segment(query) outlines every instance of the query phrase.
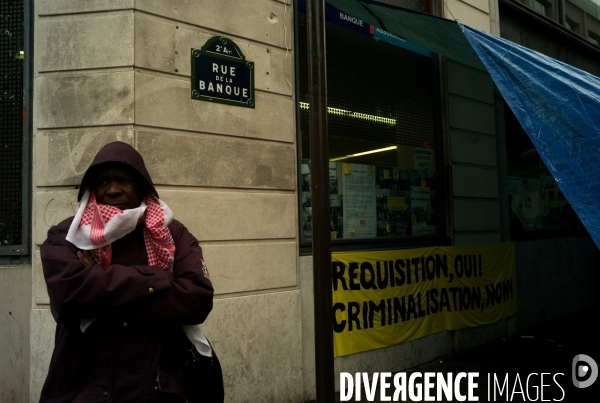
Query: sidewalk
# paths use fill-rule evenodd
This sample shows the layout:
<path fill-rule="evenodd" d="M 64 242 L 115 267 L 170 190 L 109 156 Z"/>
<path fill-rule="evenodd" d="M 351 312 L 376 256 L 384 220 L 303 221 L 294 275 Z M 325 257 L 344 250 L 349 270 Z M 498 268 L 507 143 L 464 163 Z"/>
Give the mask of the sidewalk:
<path fill-rule="evenodd" d="M 478 372 L 476 395 L 480 402 L 505 402 L 542 401 L 540 393 L 541 373 L 546 374 L 543 379 L 544 389 L 543 401 L 579 402 L 584 403 L 597 401 L 600 394 L 600 378 L 588 388 L 580 389 L 574 387 L 572 380 L 572 360 L 578 354 L 587 354 L 600 364 L 600 353 L 598 332 L 589 330 L 596 327 L 591 324 L 599 319 L 597 307 L 590 309 L 536 326 L 510 338 L 497 341 L 463 353 L 447 356 L 407 370 L 407 378 L 414 372 L 436 372 L 456 374 L 462 372 Z M 488 398 L 488 373 L 493 384 L 494 373 L 501 387 L 507 373 L 508 377 L 507 387 L 502 396 L 497 388 L 495 398 L 491 387 Z M 467 396 L 466 381 L 462 380 L 461 385 L 461 394 Z M 349 400 L 353 402 L 367 402 L 363 388 L 360 400 Z M 395 389 L 391 380 L 392 385 L 387 391 L 387 396 L 392 397 Z M 382 402 L 378 389 L 374 402 Z M 456 402 L 459 400 L 433 400 L 444 402 Z M 556 375 L 556 383 L 552 377 L 559 372 L 565 375 Z M 535 374 L 530 377 L 529 385 L 527 385 L 528 374 Z M 520 394 L 520 390 L 529 392 L 529 398 L 526 393 Z M 435 387 L 430 394 L 436 396 Z M 340 402 L 338 394 L 335 402 Z M 410 400 L 407 395 L 407 401 L 412 402 L 417 400 Z"/>

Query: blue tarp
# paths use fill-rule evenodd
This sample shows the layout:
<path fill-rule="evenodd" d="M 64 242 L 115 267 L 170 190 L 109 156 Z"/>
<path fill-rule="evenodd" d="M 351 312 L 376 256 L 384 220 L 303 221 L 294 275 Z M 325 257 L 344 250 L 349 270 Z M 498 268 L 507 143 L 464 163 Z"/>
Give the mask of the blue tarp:
<path fill-rule="evenodd" d="M 600 78 L 549 57 L 496 36 L 465 26 L 463 32 L 486 67 L 497 87 L 533 143 L 542 159 L 555 179 L 559 187 L 600 249 Z"/>
<path fill-rule="evenodd" d="M 506 40 L 450 20 L 365 0 L 326 0 L 331 4 L 346 13 L 453 60 L 478 68 L 483 64 L 529 137 L 563 193 L 600 249 L 600 78 L 527 48 Z"/>

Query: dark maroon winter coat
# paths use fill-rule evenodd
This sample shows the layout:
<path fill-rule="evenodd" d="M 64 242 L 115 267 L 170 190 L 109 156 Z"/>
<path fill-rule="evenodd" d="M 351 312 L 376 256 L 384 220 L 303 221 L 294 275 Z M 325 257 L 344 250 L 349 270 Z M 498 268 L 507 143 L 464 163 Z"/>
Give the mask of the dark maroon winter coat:
<path fill-rule="evenodd" d="M 41 402 L 128 402 L 184 402 L 185 388 L 182 381 L 185 337 L 180 325 L 202 323 L 212 308 L 213 287 L 202 268 L 202 252 L 197 240 L 182 224 L 175 220 L 169 226 L 175 242 L 174 282 L 170 282 L 163 268 L 148 265 L 142 223 L 131 233 L 113 243 L 112 263 L 107 269 L 98 264 L 88 268 L 76 257 L 77 248 L 65 239 L 72 217 L 49 229 L 47 239 L 41 247 L 41 258 L 50 299 L 51 311 L 57 323 L 54 349 L 48 375 L 41 394 Z M 107 150 L 119 150 L 118 161 L 131 165 L 147 181 L 151 191 L 156 192 L 139 153 L 125 143 L 112 143 L 101 151 L 88 171 L 96 165 L 115 160 L 112 152 L 102 152 Z M 82 334 L 79 323 L 86 318 L 97 318 Z M 82 185 L 90 177 L 86 173 Z"/>

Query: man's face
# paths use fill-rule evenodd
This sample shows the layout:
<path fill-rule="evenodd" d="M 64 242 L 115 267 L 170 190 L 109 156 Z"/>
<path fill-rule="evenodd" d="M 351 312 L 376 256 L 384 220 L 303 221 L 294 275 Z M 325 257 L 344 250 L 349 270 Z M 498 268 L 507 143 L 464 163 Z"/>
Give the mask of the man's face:
<path fill-rule="evenodd" d="M 116 163 L 114 164 L 108 164 L 101 169 L 92 185 L 92 188 L 96 195 L 97 202 L 103 204 L 114 206 L 122 210 L 130 209 L 139 207 L 144 196 L 142 193 L 142 185 L 139 181 L 138 176 L 133 170 L 126 165 Z"/>

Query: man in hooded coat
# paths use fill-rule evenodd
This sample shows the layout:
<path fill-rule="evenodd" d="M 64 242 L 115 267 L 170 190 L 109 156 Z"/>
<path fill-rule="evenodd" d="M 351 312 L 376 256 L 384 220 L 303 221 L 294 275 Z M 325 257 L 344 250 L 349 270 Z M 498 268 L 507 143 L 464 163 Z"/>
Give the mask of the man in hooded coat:
<path fill-rule="evenodd" d="M 130 145 L 115 141 L 101 149 L 84 175 L 78 196 L 80 202 L 77 214 L 49 229 L 47 239 L 41 247 L 41 259 L 50 299 L 50 309 L 57 323 L 54 350 L 47 378 L 41 393 L 41 403 L 78 402 L 184 402 L 187 392 L 183 380 L 184 345 L 186 338 L 181 326 L 203 323 L 212 308 L 213 290 L 197 239 L 180 222 L 173 220 L 171 210 L 160 200 L 140 154 Z"/>

